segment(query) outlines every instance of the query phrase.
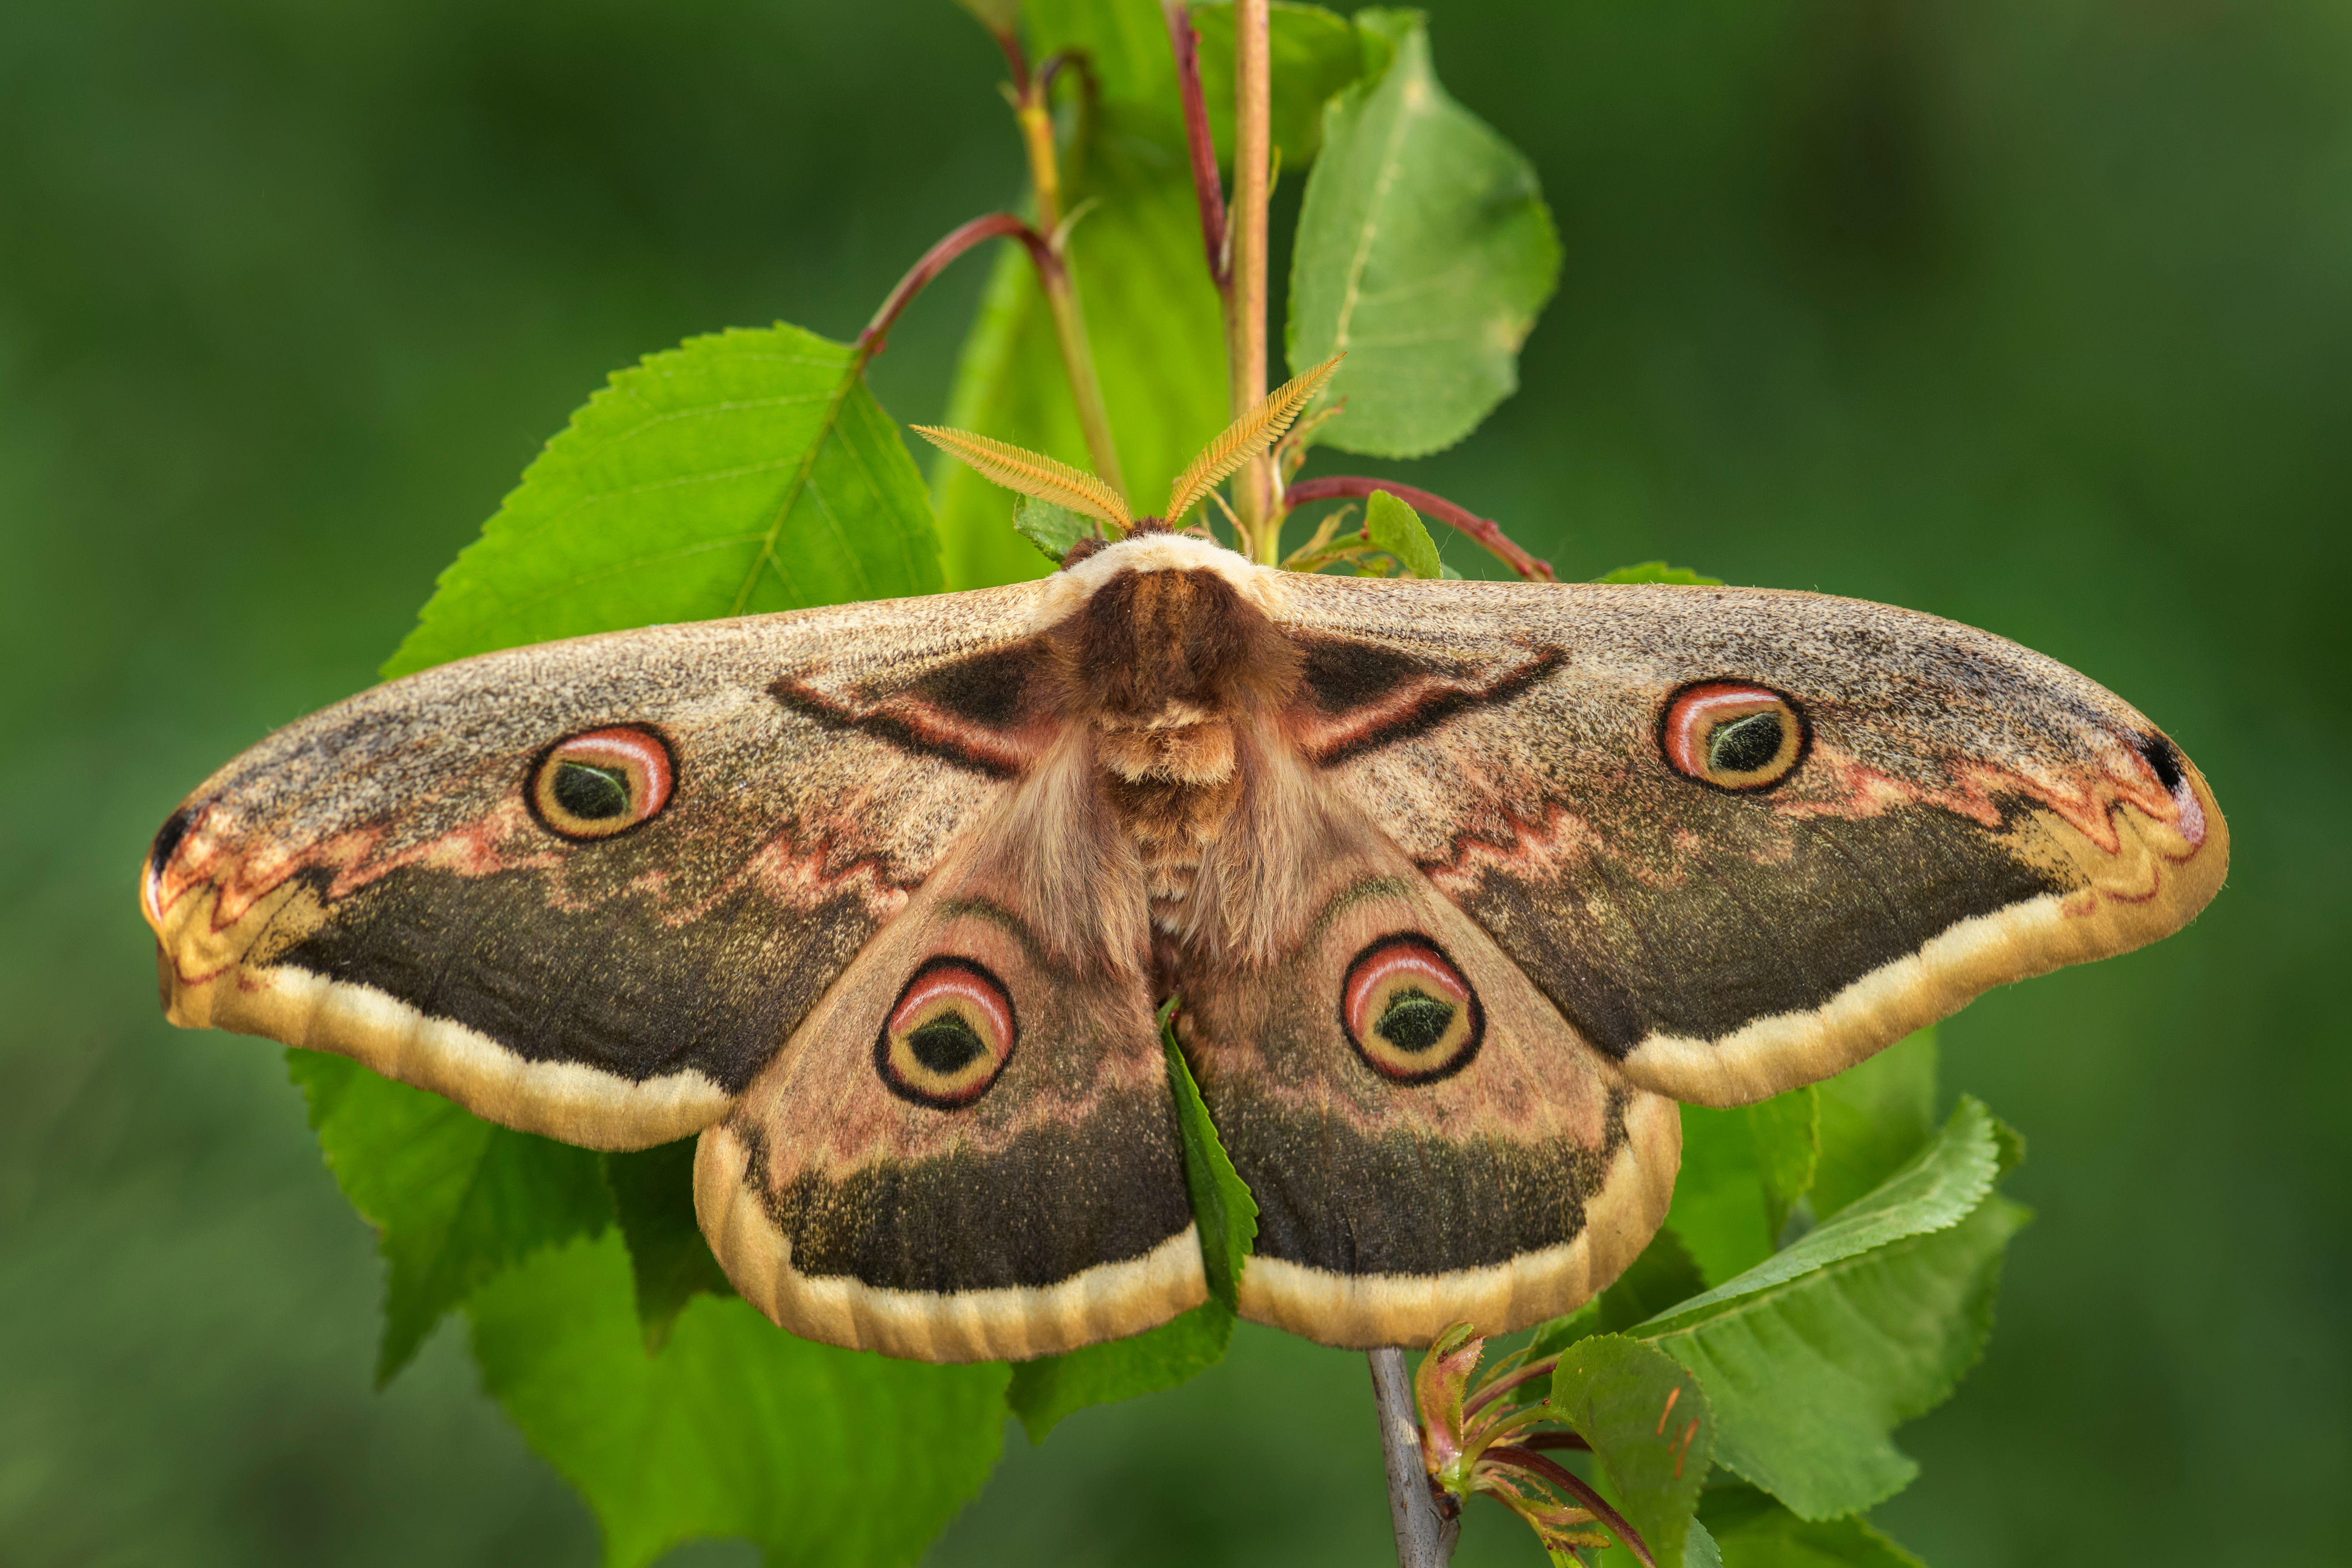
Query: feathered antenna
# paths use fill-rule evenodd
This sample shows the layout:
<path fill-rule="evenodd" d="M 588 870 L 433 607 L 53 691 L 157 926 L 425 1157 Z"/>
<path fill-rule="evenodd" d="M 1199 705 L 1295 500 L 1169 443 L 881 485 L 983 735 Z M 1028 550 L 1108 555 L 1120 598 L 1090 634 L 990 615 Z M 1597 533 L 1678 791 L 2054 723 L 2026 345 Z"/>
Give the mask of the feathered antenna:
<path fill-rule="evenodd" d="M 1344 356 L 1344 350 L 1275 390 L 1215 438 L 1193 461 L 1172 486 L 1165 521 L 1172 527 L 1220 481 L 1277 442 Z"/>
<path fill-rule="evenodd" d="M 1055 503 L 1126 531 L 1133 528 L 1133 517 L 1124 499 L 1097 477 L 1050 458 L 992 438 L 954 429 L 912 426 L 927 440 L 969 465 L 983 477 L 1009 489 Z"/>

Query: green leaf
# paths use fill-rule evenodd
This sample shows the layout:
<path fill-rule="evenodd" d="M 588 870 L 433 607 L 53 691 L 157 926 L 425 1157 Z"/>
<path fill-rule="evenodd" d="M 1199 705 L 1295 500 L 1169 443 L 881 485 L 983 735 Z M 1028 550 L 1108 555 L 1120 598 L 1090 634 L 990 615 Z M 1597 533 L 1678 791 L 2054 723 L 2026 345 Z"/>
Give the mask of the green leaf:
<path fill-rule="evenodd" d="M 1517 350 L 1556 284 L 1562 253 L 1530 163 L 1494 132 L 1446 96 L 1433 72 L 1424 21 L 1418 12 L 1370 10 L 1356 14 L 1357 27 L 1389 41 L 1395 54 L 1385 74 L 1343 92 L 1326 114 L 1324 149 L 1307 180 L 1293 256 L 1286 346 L 1294 374 L 1343 349 L 1349 353 L 1323 394 L 1325 400 L 1347 399 L 1345 410 L 1318 431 L 1318 439 L 1351 452 L 1402 458 L 1428 454 L 1461 440 L 1516 386 Z"/>
<path fill-rule="evenodd" d="M 1365 71 L 1365 52 L 1349 18 L 1321 6 L 1275 2 L 1270 7 L 1271 141 L 1285 174 L 1303 173 L 1321 148 L 1324 110 L 1330 99 L 1354 83 Z M 1234 9 L 1230 0 L 1193 7 L 1192 15 L 1199 37 L 1198 59 L 1212 135 L 1221 161 L 1230 169 L 1234 132 Z"/>
<path fill-rule="evenodd" d="M 1723 579 L 1699 574 L 1690 569 L 1672 566 L 1663 561 L 1653 561 L 1618 568 L 1597 578 L 1596 582 L 1609 584 L 1657 584 L 1699 585 L 1721 585 Z"/>
<path fill-rule="evenodd" d="M 1254 1246 L 1258 1211 L 1246 1184 L 1239 1176 L 1223 1148 L 1175 1037 L 1171 1020 L 1178 1003 L 1172 1000 L 1161 1008 L 1159 1020 L 1168 1076 L 1175 1100 L 1189 1197 L 1196 1218 L 1212 1299 L 1237 1312 L 1237 1286 Z"/>
<path fill-rule="evenodd" d="M 1006 1397 L 1034 1444 L 1040 1444 L 1060 1420 L 1087 1406 L 1115 1402 L 1181 1384 L 1222 1361 L 1230 1342 L 1234 1316 L 1222 1302 L 1213 1300 L 1157 1328 L 1137 1335 L 1015 1364 Z"/>
<path fill-rule="evenodd" d="M 1023 497 L 1016 499 L 1013 523 L 1015 531 L 1058 567 L 1079 539 L 1097 535 L 1099 531 L 1094 521 L 1069 509 L 1036 498 Z"/>
<path fill-rule="evenodd" d="M 1159 0 L 1027 0 L 1024 8 L 1035 59 L 1060 51 L 1083 51 L 1096 78 L 1104 104 L 1115 109 L 1144 105 L 1173 124 L 1177 114 L 1173 57 Z"/>
<path fill-rule="evenodd" d="M 1823 1521 L 1804 1521 L 1756 1488 L 1734 1485 L 1710 1488 L 1702 1500 L 1699 1526 L 1713 1532 L 1723 1568 L 1925 1568 L 1924 1563 L 1864 1520 L 1851 1516 Z"/>
<path fill-rule="evenodd" d="M 956 4 L 974 17 L 982 26 L 992 34 L 1001 36 L 1013 35 L 1019 25 L 1022 0 L 955 0 Z"/>
<path fill-rule="evenodd" d="M 1178 151 L 1145 142 L 1140 149 L 1159 154 L 1148 165 L 1138 150 L 1107 149 L 1093 160 L 1077 198 L 1098 200 L 1072 230 L 1071 257 L 1097 369 L 1131 502 L 1141 515 L 1161 509 L 1172 479 L 1229 421 L 1222 322 L 1203 259 L 1195 199 Z M 1042 452 L 1092 471 L 1049 311 L 1024 251 L 1008 244 L 1002 251 L 961 354 L 943 423 Z M 931 469 L 950 587 L 966 588 L 1034 578 L 1051 569 L 1011 526 L 1012 495 L 941 453 Z M 1163 58 L 1169 47 L 1163 32 L 1156 39 Z"/>
<path fill-rule="evenodd" d="M 1980 1101 L 1965 1097 L 1942 1131 L 1908 1163 L 1867 1195 L 1735 1279 L 1676 1305 L 1671 1317 L 1645 1324 L 1645 1331 L 1660 1331 L 1708 1316 L 1721 1308 L 1847 1258 L 1915 1236 L 1949 1228 L 1979 1207 L 1991 1189 L 2000 1156 L 1992 1117 Z"/>
<path fill-rule="evenodd" d="M 699 1297 L 686 1306 L 658 1356 L 645 1352 L 625 1251 L 616 1235 L 543 1253 L 480 1289 L 467 1304 L 483 1380 L 531 1444 L 586 1498 L 604 1531 L 605 1564 L 619 1568 L 648 1563 L 674 1544 L 702 1536 L 748 1536 L 776 1562 L 871 1565 L 910 1563 L 988 1475 L 1001 1449 L 1007 1371 L 1002 1363 L 941 1367 L 816 1345 L 778 1331 L 741 1300 Z"/>
<path fill-rule="evenodd" d="M 1239 1279 L 1255 1243 L 1256 1210 L 1254 1199 L 1227 1156 L 1173 1034 L 1173 1001 L 1162 1007 L 1160 1019 L 1166 1070 L 1176 1106 L 1189 1196 L 1195 1215 L 1212 1300 L 1146 1333 L 1016 1365 L 1008 1397 L 1034 1443 L 1039 1443 L 1062 1418 L 1087 1405 L 1121 1400 L 1181 1384 L 1222 1360 L 1233 1331 Z"/>
<path fill-rule="evenodd" d="M 1654 1347 L 1613 1333 L 1583 1340 L 1564 1352 L 1553 1376 L 1549 1402 L 1556 1415 L 1586 1439 L 1606 1473 L 1620 1509 L 1662 1564 L 1683 1563 L 1692 1516 L 1711 1462 L 1717 1429 L 1706 1393 L 1691 1372 Z"/>
<path fill-rule="evenodd" d="M 1685 1105 L 1682 1109 L 1683 1154 L 1667 1223 L 1683 1239 L 1708 1284 L 1720 1284 L 1761 1261 L 1774 1250 L 1793 1206 L 1810 1188 L 1819 1153 L 1818 1097 L 1809 1086 L 1747 1107 L 1720 1110 Z"/>
<path fill-rule="evenodd" d="M 1718 1543 L 1701 1519 L 1695 1516 L 1689 1522 L 1684 1559 L 1685 1568 L 1726 1568 Z"/>
<path fill-rule="evenodd" d="M 1662 1227 L 1623 1273 L 1601 1294 L 1595 1331 L 1612 1334 L 1647 1321 L 1699 1294 L 1706 1284 L 1690 1253 L 1674 1229 Z"/>
<path fill-rule="evenodd" d="M 1366 526 L 1373 544 L 1395 557 L 1410 576 L 1434 581 L 1442 575 L 1437 548 L 1419 515 L 1409 505 L 1385 490 L 1375 490 L 1368 500 Z"/>
<path fill-rule="evenodd" d="M 697 1293 L 729 1297 L 735 1293 L 699 1228 L 693 1205 L 692 1185 L 697 1139 L 688 1138 L 643 1151 L 604 1154 L 604 1174 L 631 1260 L 637 1312 L 648 1352 L 657 1351 L 666 1343 L 677 1314 Z"/>
<path fill-rule="evenodd" d="M 1816 1215 L 1824 1219 L 1874 1189 L 1917 1152 L 1935 1132 L 1938 1050 L 1933 1027 L 1917 1032 L 1819 1085 L 1821 1157 L 1810 1200 Z"/>
<path fill-rule="evenodd" d="M 1716 1458 L 1811 1520 L 1864 1509 L 1907 1484 L 1918 1468 L 1890 1441 L 1891 1428 L 1941 1402 L 1979 1355 L 1990 1327 L 2003 1248 L 2026 1218 L 2025 1210 L 1987 1192 L 1999 1155 L 1990 1119 L 1977 1101 L 1967 1100 L 1935 1142 L 1882 1188 L 1748 1274 L 1633 1331 L 1695 1371 L 1708 1388 L 1718 1425 Z"/>
<path fill-rule="evenodd" d="M 933 592 L 940 585 L 938 538 L 919 477 L 895 426 L 864 386 L 855 349 L 783 325 L 696 338 L 614 375 L 534 461 L 478 539 L 444 573 L 416 626 L 384 668 L 388 677 L 491 649 L 630 626 Z"/>
<path fill-rule="evenodd" d="M 350 1203 L 376 1228 L 386 1268 L 383 1327 L 375 1376 L 380 1388 L 415 1353 L 441 1317 L 487 1280 L 541 1249 L 604 1229 L 613 1215 L 594 1152 L 488 1123 L 436 1095 L 386 1079 L 346 1058 L 291 1048 L 286 1054 L 290 1079 L 303 1089 L 325 1161 Z"/>

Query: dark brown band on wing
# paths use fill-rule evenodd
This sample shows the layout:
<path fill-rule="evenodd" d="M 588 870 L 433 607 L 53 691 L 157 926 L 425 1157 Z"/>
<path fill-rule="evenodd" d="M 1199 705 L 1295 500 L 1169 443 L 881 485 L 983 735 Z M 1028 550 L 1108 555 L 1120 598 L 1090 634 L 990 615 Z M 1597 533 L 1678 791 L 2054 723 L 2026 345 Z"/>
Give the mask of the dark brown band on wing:
<path fill-rule="evenodd" d="M 904 750 L 1000 779 L 1016 775 L 1034 755 L 1035 741 L 1023 731 L 1035 702 L 1045 658 L 1042 645 L 1031 640 L 940 665 L 908 685 L 883 693 L 825 689 L 810 680 L 782 678 L 769 686 L 770 693 L 789 710 L 833 730 L 856 729 Z"/>
<path fill-rule="evenodd" d="M 1330 766 L 1426 732 L 1464 711 L 1512 700 L 1560 668 L 1566 658 L 1559 649 L 1521 648 L 1509 657 L 1475 664 L 1423 657 L 1394 647 L 1324 634 L 1293 634 L 1302 657 L 1301 700 L 1287 720 L 1302 752 L 1318 766 Z"/>
<path fill-rule="evenodd" d="M 379 990 L 430 1016 L 463 1023 L 527 1061 L 576 1062 L 635 1083 L 693 1068 L 731 1093 L 740 1093 L 876 927 L 866 900 L 847 892 L 789 917 L 755 887 L 741 886 L 686 922 L 661 921 L 644 900 L 622 894 L 582 908 L 558 908 L 544 873 L 524 868 L 470 877 L 435 868 L 398 868 L 326 906 L 324 922 L 278 952 L 265 932 L 246 963 L 269 962 Z M 302 874 L 322 892 L 327 872 Z"/>
<path fill-rule="evenodd" d="M 1139 1258 L 1192 1224 L 1171 1103 L 1164 1092 L 1107 1092 L 1082 1122 L 1046 1120 L 1018 1134 L 1003 1150 L 873 1163 L 837 1180 L 806 1170 L 775 1191 L 762 1180 L 772 1163 L 764 1130 L 747 1116 L 730 1124 L 749 1152 L 744 1176 L 767 1215 L 790 1243 L 792 1268 L 804 1277 L 848 1276 L 877 1289 L 939 1293 L 1053 1285 L 1099 1265 Z"/>
<path fill-rule="evenodd" d="M 1490 865 L 1448 890 L 1591 1042 L 1619 1058 L 1651 1035 L 1718 1039 L 1763 1016 L 1815 1010 L 1856 981 L 1964 921 L 2071 887 L 2054 869 L 2020 858 L 2011 829 L 2027 812 L 2026 803 L 2003 799 L 2000 829 L 1931 806 L 1900 807 L 1868 816 L 1784 819 L 1785 842 L 1770 858 L 1742 854 L 1727 835 L 1702 839 L 1723 846 L 1699 865 L 1681 865 L 1674 877 L 1647 877 L 1594 856 L 1557 883 L 1538 883 Z"/>
<path fill-rule="evenodd" d="M 1521 1143 L 1484 1135 L 1452 1139 L 1402 1131 L 1369 1134 L 1335 1117 L 1310 1117 L 1283 1110 L 1238 1086 L 1219 1098 L 1213 1109 L 1222 1141 L 1259 1207 L 1256 1253 L 1347 1276 L 1439 1275 L 1494 1265 L 1573 1240 L 1586 1229 L 1587 1205 L 1600 1194 L 1616 1154 L 1626 1145 L 1629 1089 L 1610 1090 L 1599 1150 L 1562 1137 Z"/>

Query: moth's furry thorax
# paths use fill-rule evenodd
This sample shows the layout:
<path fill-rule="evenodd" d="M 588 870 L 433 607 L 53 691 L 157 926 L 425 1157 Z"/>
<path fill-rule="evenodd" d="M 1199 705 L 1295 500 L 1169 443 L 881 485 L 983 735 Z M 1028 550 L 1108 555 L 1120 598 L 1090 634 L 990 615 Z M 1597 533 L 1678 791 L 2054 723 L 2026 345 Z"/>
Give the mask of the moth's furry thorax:
<path fill-rule="evenodd" d="M 1085 598 L 1048 636 L 1062 714 L 1091 731 L 1105 798 L 1141 858 L 1157 921 L 1170 930 L 1192 888 L 1202 855 L 1223 832 L 1241 795 L 1234 730 L 1258 715 L 1277 712 L 1292 699 L 1302 669 L 1297 648 L 1246 592 L 1257 569 L 1223 551 L 1229 562 L 1189 559 L 1199 553 L 1163 534 L 1099 553 L 1084 564 L 1108 573 L 1088 584 Z M 1122 555 L 1144 555 L 1142 569 L 1120 562 Z"/>

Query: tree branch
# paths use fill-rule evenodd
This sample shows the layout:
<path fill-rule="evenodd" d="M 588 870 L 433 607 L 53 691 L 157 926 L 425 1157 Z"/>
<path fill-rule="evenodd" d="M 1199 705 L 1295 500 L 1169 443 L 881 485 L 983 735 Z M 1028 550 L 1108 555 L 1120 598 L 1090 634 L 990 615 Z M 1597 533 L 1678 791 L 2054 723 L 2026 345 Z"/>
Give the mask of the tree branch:
<path fill-rule="evenodd" d="M 1368 1352 L 1386 1470 L 1400 1568 L 1447 1568 L 1459 1535 L 1458 1511 L 1442 1511 L 1423 1463 L 1419 1427 L 1402 1350 L 1384 1347 Z"/>
<path fill-rule="evenodd" d="M 1436 518 L 1474 539 L 1509 565 L 1525 580 L 1549 582 L 1558 581 L 1550 563 L 1534 557 L 1506 536 L 1496 521 L 1480 517 L 1434 493 L 1388 479 L 1353 476 L 1328 476 L 1299 481 L 1289 486 L 1283 499 L 1285 507 L 1293 508 L 1318 500 L 1368 498 L 1373 491 L 1384 489 L 1420 511 Z"/>

